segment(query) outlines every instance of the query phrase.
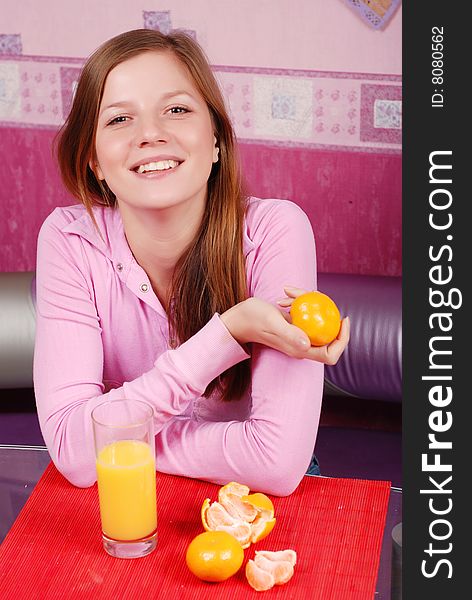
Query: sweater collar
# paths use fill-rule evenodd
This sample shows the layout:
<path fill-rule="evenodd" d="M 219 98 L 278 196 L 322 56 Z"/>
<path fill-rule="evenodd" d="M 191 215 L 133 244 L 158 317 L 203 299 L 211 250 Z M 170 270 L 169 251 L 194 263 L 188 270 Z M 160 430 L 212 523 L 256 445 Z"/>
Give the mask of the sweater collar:
<path fill-rule="evenodd" d="M 86 210 L 81 204 L 76 207 L 79 212 L 77 218 L 64 227 L 61 231 L 78 235 L 90 243 L 114 262 L 127 262 L 132 259 L 134 260 L 125 235 L 121 215 L 118 208 L 98 206 L 93 207 L 93 213 L 101 234 L 99 234 L 90 216 Z M 243 250 L 245 258 L 255 248 L 255 244 L 250 238 L 248 234 L 248 226 L 245 218 L 243 234 Z"/>

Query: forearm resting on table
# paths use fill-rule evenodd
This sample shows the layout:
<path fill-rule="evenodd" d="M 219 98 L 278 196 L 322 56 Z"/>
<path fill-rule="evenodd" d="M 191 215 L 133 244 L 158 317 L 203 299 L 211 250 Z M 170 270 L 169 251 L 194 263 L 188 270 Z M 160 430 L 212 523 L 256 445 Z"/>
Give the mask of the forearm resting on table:
<path fill-rule="evenodd" d="M 279 496 L 289 495 L 295 490 L 306 472 L 312 454 L 314 443 L 314 432 L 317 428 L 317 417 L 312 410 L 312 422 L 305 421 L 303 428 L 292 426 L 284 427 L 277 424 L 252 418 L 242 422 L 197 422 L 193 420 L 175 420 L 165 426 L 156 437 L 156 458 L 158 471 L 197 478 L 219 484 L 225 484 L 232 480 L 247 485 L 252 490 Z"/>

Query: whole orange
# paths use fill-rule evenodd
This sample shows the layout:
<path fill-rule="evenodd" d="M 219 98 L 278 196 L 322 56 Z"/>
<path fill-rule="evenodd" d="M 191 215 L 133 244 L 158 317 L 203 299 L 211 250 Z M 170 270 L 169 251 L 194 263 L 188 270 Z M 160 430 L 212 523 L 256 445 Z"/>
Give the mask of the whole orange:
<path fill-rule="evenodd" d="M 237 572 L 241 566 L 244 558 L 244 552 L 240 543 L 230 534 L 224 531 L 207 531 L 198 535 L 192 540 L 187 549 L 186 556 L 186 563 L 191 572 L 199 578 L 206 581 L 214 582 L 218 582 L 226 580 Z"/>
<path fill-rule="evenodd" d="M 290 310 L 290 314 L 292 319 L 292 323 L 304 331 L 308 336 L 311 342 L 312 346 L 322 346 L 330 343 L 336 338 L 339 332 L 341 324 L 341 319 L 339 309 L 331 298 L 325 294 L 318 291 L 312 291 L 301 295 L 293 300 Z"/>

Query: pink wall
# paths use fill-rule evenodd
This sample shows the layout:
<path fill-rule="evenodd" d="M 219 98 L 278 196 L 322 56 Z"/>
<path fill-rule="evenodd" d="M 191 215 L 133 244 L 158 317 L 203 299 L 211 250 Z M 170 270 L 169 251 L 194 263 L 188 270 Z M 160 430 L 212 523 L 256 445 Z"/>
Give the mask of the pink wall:
<path fill-rule="evenodd" d="M 85 57 L 103 40 L 123 30 L 145 26 L 163 29 L 176 27 L 190 30 L 207 51 L 227 100 L 240 143 L 244 171 L 251 192 L 262 197 L 288 197 L 302 206 L 310 218 L 317 238 L 319 271 L 396 275 L 401 274 L 401 6 L 382 29 L 374 29 L 358 16 L 346 0 L 300 0 L 298 10 L 293 12 L 293 1 L 244 0 L 215 2 L 211 0 L 137 3 L 133 0 L 84 1 L 66 4 L 59 0 L 42 0 L 39 14 L 36 0 L 3 0 L 0 21 L 0 189 L 0 271 L 34 270 L 37 229 L 54 206 L 74 203 L 62 188 L 51 154 L 51 142 L 68 109 L 74 82 Z"/>
<path fill-rule="evenodd" d="M 344 0 L 142 0 L 82 0 L 78 2 L 54 0 L 1 0 L 0 33 L 22 33 L 23 54 L 71 57 L 85 57 L 107 38 L 127 29 L 143 27 L 143 11 L 169 12 L 168 18 L 174 28 L 194 29 L 213 64 L 277 68 L 401 74 L 401 5 L 384 29 L 380 31 L 371 28 L 354 13 Z"/>
<path fill-rule="evenodd" d="M 401 194 L 401 157 L 397 155 L 281 148 L 276 152 L 264 145 L 245 145 L 241 148 L 244 168 L 251 192 L 262 197 L 283 197 L 297 202 L 309 216 L 315 232 L 318 268 L 320 272 L 401 275 L 401 204 L 398 200 Z"/>

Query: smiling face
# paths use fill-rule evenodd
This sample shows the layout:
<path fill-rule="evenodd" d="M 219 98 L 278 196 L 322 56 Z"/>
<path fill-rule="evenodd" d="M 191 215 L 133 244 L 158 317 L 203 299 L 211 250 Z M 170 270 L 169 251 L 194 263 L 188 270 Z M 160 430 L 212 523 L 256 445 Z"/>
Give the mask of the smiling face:
<path fill-rule="evenodd" d="M 118 205 L 128 210 L 137 209 L 162 209 L 189 203 L 201 208 L 206 200 L 207 183 L 213 163 L 219 160 L 214 129 L 207 104 L 197 89 L 187 69 L 173 54 L 166 52 L 147 51 L 121 63 L 111 70 L 107 77 L 99 110 L 95 147 L 96 157 L 90 164 L 97 177 L 105 181 L 117 199 Z"/>

